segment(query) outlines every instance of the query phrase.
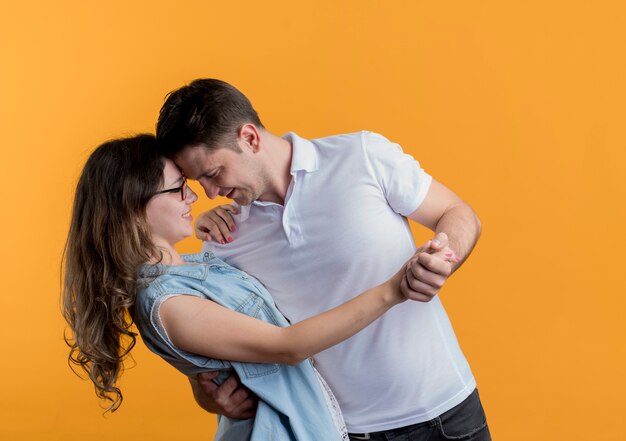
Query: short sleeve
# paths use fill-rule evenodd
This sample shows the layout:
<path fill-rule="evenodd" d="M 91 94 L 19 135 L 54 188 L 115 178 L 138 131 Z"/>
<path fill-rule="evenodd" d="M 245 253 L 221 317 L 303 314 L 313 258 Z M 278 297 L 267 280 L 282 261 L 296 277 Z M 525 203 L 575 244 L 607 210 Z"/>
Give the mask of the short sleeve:
<path fill-rule="evenodd" d="M 418 208 L 425 198 L 433 178 L 423 170 L 418 161 L 408 154 L 404 153 L 399 145 L 391 142 L 383 136 L 372 132 L 362 132 L 362 143 L 368 165 L 391 208 L 396 212 L 404 216 L 409 215 Z"/>
<path fill-rule="evenodd" d="M 167 293 L 159 292 L 158 296 L 154 294 L 159 291 L 158 282 L 151 284 L 151 289 L 145 290 L 138 296 L 138 307 L 136 317 L 136 324 L 145 343 L 150 350 L 163 358 L 186 375 L 192 375 L 205 370 L 225 369 L 230 367 L 230 363 L 222 360 L 212 359 L 185 351 L 176 347 L 168 336 L 165 328 L 162 323 L 159 312 L 162 304 L 168 299 L 180 295 L 188 295 L 205 298 L 201 293 Z"/>

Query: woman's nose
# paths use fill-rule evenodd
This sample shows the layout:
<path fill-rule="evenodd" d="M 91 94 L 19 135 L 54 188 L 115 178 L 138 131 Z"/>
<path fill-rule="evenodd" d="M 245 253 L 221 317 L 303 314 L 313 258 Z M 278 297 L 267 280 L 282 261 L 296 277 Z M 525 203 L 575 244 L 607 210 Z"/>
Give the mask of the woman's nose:
<path fill-rule="evenodd" d="M 195 202 L 198 198 L 197 194 L 189 187 L 187 187 L 186 190 L 185 198 L 185 202 L 188 204 L 191 204 Z"/>

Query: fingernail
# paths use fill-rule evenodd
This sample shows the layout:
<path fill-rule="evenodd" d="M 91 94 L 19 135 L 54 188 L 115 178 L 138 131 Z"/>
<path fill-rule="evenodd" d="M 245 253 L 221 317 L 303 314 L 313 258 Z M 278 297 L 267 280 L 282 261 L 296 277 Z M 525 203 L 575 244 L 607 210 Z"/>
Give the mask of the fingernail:
<path fill-rule="evenodd" d="M 220 242 L 219 240 L 220 244 L 225 244 L 224 240 L 220 240 Z"/>
<path fill-rule="evenodd" d="M 211 236 L 207 234 L 206 237 L 206 239 L 204 240 L 208 241 L 206 242 L 211 241 Z"/>
<path fill-rule="evenodd" d="M 227 239 L 227 243 L 228 241 L 229 243 L 233 241 L 234 240 L 230 235 Z"/>
<path fill-rule="evenodd" d="M 233 225 L 230 229 L 231 233 L 232 232 L 238 231 L 237 230 L 236 226 Z"/>
<path fill-rule="evenodd" d="M 441 243 L 440 242 L 438 239 L 434 239 L 432 242 L 433 245 L 436 246 L 440 246 Z"/>
<path fill-rule="evenodd" d="M 453 252 L 448 252 L 446 253 L 445 254 L 446 257 L 451 257 L 453 254 Z"/>

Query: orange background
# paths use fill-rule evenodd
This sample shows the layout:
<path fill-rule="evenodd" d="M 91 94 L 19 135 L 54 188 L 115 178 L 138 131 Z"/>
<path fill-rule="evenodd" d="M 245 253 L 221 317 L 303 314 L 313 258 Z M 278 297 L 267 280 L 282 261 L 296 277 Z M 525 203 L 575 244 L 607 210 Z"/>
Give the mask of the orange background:
<path fill-rule="evenodd" d="M 0 438 L 8 440 L 127 439 L 210 439 L 215 419 L 195 406 L 186 379 L 139 344 L 135 352 L 136 366 L 124 373 L 121 384 L 126 400 L 117 413 L 103 417 L 91 385 L 72 374 L 67 365 L 59 303 L 59 264 L 68 224 L 73 188 L 88 153 L 105 139 L 152 130 L 165 93 L 197 77 L 216 77 L 230 81 L 250 97 L 267 128 L 278 135 L 290 130 L 309 138 L 364 129 L 380 132 L 416 156 L 427 171 L 464 197 L 479 213 L 485 231 L 473 256 L 447 285 L 441 295 L 476 376 L 495 440 L 594 440 L 623 438 L 626 354 L 624 312 L 625 195 L 624 151 L 626 6 L 621 1 L 501 1 L 443 2 L 421 1 L 211 2 L 207 0 L 170 2 L 140 1 L 0 1 L 0 199 L 2 203 L 0 264 L 2 281 L 0 333 L 3 347 L 0 381 Z M 191 238 L 180 247 L 184 251 L 197 250 L 200 244 Z M 429 236 L 424 229 L 415 228 L 416 239 L 421 242 Z M 205 199 L 195 207 L 196 214 L 212 205 Z"/>

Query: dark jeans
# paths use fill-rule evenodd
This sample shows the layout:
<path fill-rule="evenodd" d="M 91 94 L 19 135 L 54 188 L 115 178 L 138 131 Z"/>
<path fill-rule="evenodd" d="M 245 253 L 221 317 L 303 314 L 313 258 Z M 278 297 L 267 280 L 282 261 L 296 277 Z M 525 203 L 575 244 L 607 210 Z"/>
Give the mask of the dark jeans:
<path fill-rule="evenodd" d="M 391 430 L 366 434 L 350 434 L 350 441 L 357 441 L 365 439 L 387 441 L 440 441 L 447 440 L 470 441 L 490 441 L 491 439 L 484 412 L 477 389 L 461 403 L 448 411 L 429 421 L 413 425 Z"/>

